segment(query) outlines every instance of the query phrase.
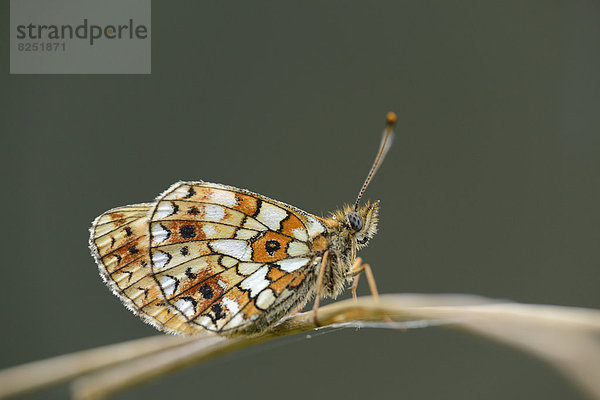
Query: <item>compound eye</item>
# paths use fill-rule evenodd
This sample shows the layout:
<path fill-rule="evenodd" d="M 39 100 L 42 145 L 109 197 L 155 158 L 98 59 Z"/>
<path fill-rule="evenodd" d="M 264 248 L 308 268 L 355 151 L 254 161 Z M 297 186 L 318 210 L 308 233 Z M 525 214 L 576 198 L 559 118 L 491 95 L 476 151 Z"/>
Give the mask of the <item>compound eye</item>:
<path fill-rule="evenodd" d="M 361 217 L 357 212 L 353 211 L 350 212 L 345 215 L 349 225 L 353 230 L 357 231 L 361 230 L 363 226 L 363 222 Z"/>

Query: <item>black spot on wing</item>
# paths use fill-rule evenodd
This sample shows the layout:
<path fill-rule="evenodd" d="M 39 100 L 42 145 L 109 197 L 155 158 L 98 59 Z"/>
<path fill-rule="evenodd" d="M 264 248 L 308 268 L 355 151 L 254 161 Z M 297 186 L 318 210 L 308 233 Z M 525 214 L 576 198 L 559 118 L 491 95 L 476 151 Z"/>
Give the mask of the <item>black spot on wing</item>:
<path fill-rule="evenodd" d="M 195 206 L 191 206 L 188 210 L 187 213 L 191 215 L 196 215 L 200 213 L 199 209 Z"/>
<path fill-rule="evenodd" d="M 186 195 L 186 196 L 182 197 L 185 199 L 188 199 L 195 195 L 196 192 L 195 191 L 193 187 L 194 186 L 190 186 Z"/>
<path fill-rule="evenodd" d="M 211 310 L 213 311 L 214 315 L 214 320 L 217 321 L 226 317 L 226 315 L 227 314 L 223 313 L 222 306 L 218 303 L 211 305 Z"/>
<path fill-rule="evenodd" d="M 186 225 L 181 227 L 179 231 L 182 238 L 186 239 L 190 239 L 194 237 L 195 237 L 196 233 L 195 227 L 191 225 Z"/>
<path fill-rule="evenodd" d="M 208 300 L 212 298 L 214 294 L 212 289 L 209 285 L 205 283 L 204 285 L 200 287 L 199 292 L 200 293 L 201 293 L 204 298 Z"/>
<path fill-rule="evenodd" d="M 265 251 L 272 257 L 274 253 L 281 248 L 281 244 L 276 240 L 267 240 L 265 244 Z"/>
<path fill-rule="evenodd" d="M 193 273 L 191 267 L 188 267 L 185 272 L 185 275 L 190 279 L 195 279 L 197 276 L 197 274 Z"/>

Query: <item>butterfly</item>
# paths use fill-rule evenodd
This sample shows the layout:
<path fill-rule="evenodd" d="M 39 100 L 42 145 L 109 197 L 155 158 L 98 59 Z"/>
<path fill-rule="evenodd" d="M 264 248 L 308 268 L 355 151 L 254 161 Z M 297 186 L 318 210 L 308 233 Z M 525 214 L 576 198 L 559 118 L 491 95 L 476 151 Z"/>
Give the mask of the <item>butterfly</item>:
<path fill-rule="evenodd" d="M 354 281 L 352 288 L 354 297 L 359 275 L 366 271 L 373 294 L 377 294 L 370 267 L 357 257 L 357 251 L 366 245 L 377 231 L 379 202 L 360 204 L 364 192 L 391 145 L 396 115 L 388 112 L 386 126 L 377 156 L 353 206 L 345 206 L 324 219 L 284 203 L 250 191 L 220 184 L 201 182 L 177 182 L 157 197 L 154 202 L 131 205 L 110 209 L 95 219 L 90 230 L 90 248 L 103 280 L 124 305 L 148 323 L 162 331 L 175 334 L 191 334 L 208 331 L 224 335 L 260 333 L 275 325 L 285 317 L 302 309 L 309 300 L 314 297 L 315 322 L 320 298 L 338 296 L 350 281 Z"/>

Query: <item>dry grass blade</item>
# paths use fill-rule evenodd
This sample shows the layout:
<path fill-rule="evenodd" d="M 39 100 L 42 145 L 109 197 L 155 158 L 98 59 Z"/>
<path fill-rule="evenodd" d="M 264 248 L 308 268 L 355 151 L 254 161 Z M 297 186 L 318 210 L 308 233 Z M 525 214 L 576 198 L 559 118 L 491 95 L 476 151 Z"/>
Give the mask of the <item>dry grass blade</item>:
<path fill-rule="evenodd" d="M 383 295 L 377 303 L 371 298 L 362 298 L 357 302 L 350 300 L 337 302 L 319 309 L 319 321 L 324 327 L 355 326 L 396 328 L 396 322 L 422 320 L 444 323 L 506 343 L 527 351 L 551 363 L 577 386 L 594 399 L 600 399 L 600 311 L 587 309 L 540 305 L 532 305 L 495 301 L 477 296 L 455 295 Z M 182 368 L 217 356 L 279 337 L 308 331 L 315 328 L 312 313 L 301 313 L 283 322 L 271 331 L 259 336 L 226 338 L 209 335 L 189 338 L 166 336 L 154 338 L 157 342 L 149 341 L 146 350 L 140 341 L 115 346 L 139 346 L 133 358 L 112 359 L 108 365 L 112 366 L 79 378 L 72 385 L 73 395 L 77 400 L 101 399 Z M 51 374 L 54 369 L 51 360 L 45 360 L 45 365 L 34 363 L 12 369 L 12 373 L 20 368 L 21 380 L 29 376 L 34 379 L 34 374 L 44 375 Z M 100 363 L 92 357 L 88 364 L 78 365 L 87 372 L 97 369 Z M 0 373 L 0 389 L 8 380 L 10 369 Z M 57 381 L 74 377 L 72 373 L 67 376 L 52 375 Z M 101 360 L 102 348 L 88 352 L 96 352 Z M 64 371 L 72 371 L 77 368 L 72 365 Z M 76 361 L 78 354 L 67 356 Z"/>
<path fill-rule="evenodd" d="M 192 338 L 160 335 L 93 349 L 37 361 L 6 369 L 0 371 L 0 399 L 40 389 L 63 382 L 99 369 L 105 368 L 159 351 L 165 350 L 195 340 Z"/>
<path fill-rule="evenodd" d="M 554 306 L 507 303 L 476 307 L 447 307 L 437 310 L 424 310 L 430 317 L 445 318 L 452 315 L 469 317 L 458 324 L 462 328 L 505 343 L 529 352 L 550 363 L 593 399 L 600 399 L 600 312 L 596 310 Z"/>
<path fill-rule="evenodd" d="M 524 349 L 550 362 L 593 398 L 600 399 L 600 347 L 594 336 L 600 334 L 600 311 L 561 307 L 504 303 L 474 296 L 450 295 L 383 295 L 378 303 L 369 298 L 361 298 L 359 302 L 343 301 L 319 309 L 319 320 L 323 326 L 395 326 L 387 321 L 428 320 L 445 321 L 459 327 Z M 180 347 L 80 379 L 72 387 L 76 399 L 99 399 L 170 372 L 228 352 L 270 340 L 276 337 L 309 331 L 315 328 L 311 313 L 303 313 L 289 319 L 267 334 L 255 337 L 241 337 L 229 339 L 213 337 L 207 337 Z M 354 321 L 364 321 L 358 325 Z"/>

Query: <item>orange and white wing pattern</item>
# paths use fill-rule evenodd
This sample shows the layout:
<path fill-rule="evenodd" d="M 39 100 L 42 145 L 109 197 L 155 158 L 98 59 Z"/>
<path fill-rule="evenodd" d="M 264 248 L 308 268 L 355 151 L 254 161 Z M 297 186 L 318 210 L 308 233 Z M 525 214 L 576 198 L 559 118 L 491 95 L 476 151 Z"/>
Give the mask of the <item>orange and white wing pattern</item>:
<path fill-rule="evenodd" d="M 186 324 L 199 328 L 219 332 L 259 328 L 288 313 L 290 308 L 308 299 L 305 293 L 297 299 L 303 286 L 307 286 L 315 275 L 316 259 L 326 248 L 325 227 L 317 218 L 287 205 L 247 191 L 222 185 L 199 182 L 182 182 L 174 185 L 158 198 L 150 217 L 150 256 L 153 275 L 164 296 L 164 300 L 186 320 Z M 178 330 L 177 321 L 167 323 L 168 328 Z M 163 306 L 150 304 L 142 310 Z"/>
<path fill-rule="evenodd" d="M 138 211 L 134 221 L 126 223 L 135 225 L 136 237 L 121 243 L 116 236 L 114 246 L 105 247 L 112 242 L 110 234 L 99 229 L 105 220 L 113 224 L 109 231 L 122 232 L 130 225 L 116 225 L 114 221 L 125 221 L 115 216 L 128 207 L 112 210 L 98 218 L 92 229 L 92 247 L 96 246 L 97 259 L 104 276 L 117 295 L 132 309 L 150 323 L 165 331 L 173 333 L 190 333 L 206 330 L 222 333 L 238 331 L 260 331 L 304 304 L 309 299 L 313 289 L 320 257 L 327 248 L 327 228 L 319 219 L 293 207 L 251 192 L 223 185 L 200 182 L 180 182 L 172 186 L 144 211 Z M 130 244 L 140 251 L 139 259 L 130 254 Z M 134 258 L 136 263 L 130 277 L 128 267 Z M 129 206 L 137 211 L 141 206 Z"/>

